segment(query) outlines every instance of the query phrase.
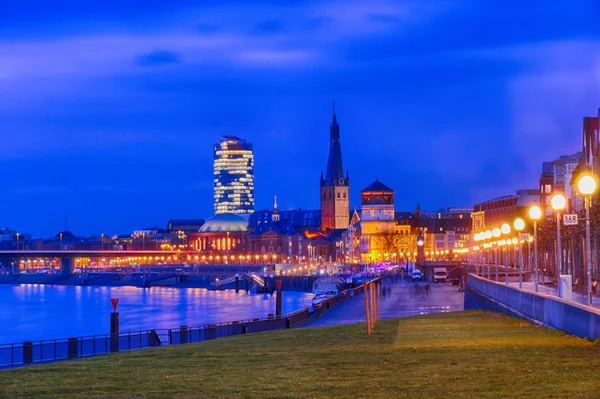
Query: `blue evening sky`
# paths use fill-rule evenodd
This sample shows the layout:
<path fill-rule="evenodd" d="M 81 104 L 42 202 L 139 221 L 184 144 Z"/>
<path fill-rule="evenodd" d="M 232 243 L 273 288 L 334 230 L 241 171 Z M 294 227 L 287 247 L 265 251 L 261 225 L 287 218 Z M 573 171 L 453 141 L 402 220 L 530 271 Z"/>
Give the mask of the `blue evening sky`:
<path fill-rule="evenodd" d="M 212 216 L 212 146 L 223 135 L 239 135 L 255 144 L 257 209 L 270 207 L 275 193 L 281 208 L 319 208 L 319 173 L 326 165 L 332 97 L 337 104 L 345 169 L 350 170 L 352 206 L 359 205 L 359 192 L 377 177 L 396 191 L 396 209 L 407 210 L 463 206 L 537 185 L 542 161 L 580 150 L 582 117 L 596 115 L 600 100 L 600 1 L 433 0 L 253 1 L 130 0 L 82 1 L 0 0 L 0 200 L 0 225 L 46 237 L 62 229 L 65 212 L 75 234 L 116 233 L 153 225 L 166 226 L 167 219 Z"/>

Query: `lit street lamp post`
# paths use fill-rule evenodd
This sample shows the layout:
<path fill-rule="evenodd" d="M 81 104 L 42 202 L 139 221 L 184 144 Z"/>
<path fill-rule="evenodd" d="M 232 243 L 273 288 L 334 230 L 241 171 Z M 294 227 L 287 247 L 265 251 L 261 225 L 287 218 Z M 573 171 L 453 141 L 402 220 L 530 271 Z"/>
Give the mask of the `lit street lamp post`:
<path fill-rule="evenodd" d="M 519 247 L 519 261 L 518 259 L 519 265 L 519 288 L 522 288 L 522 272 L 523 266 L 522 245 L 522 241 L 520 236 L 518 237 Z M 520 235 L 521 231 L 525 228 L 525 223 L 522 218 L 517 218 L 514 222 L 514 227 Z"/>
<path fill-rule="evenodd" d="M 541 209 L 536 205 L 532 205 L 529 210 L 529 218 L 533 220 L 534 224 L 534 257 L 535 279 L 535 292 L 538 292 L 538 284 L 539 280 L 538 273 L 538 252 L 537 243 L 538 245 L 537 238 L 537 222 L 541 217 Z"/>
<path fill-rule="evenodd" d="M 551 204 L 552 208 L 556 211 L 557 231 L 557 271 L 559 274 L 559 276 L 563 274 L 562 259 L 561 233 L 560 222 L 560 212 L 565 209 L 566 203 L 565 197 L 561 194 L 555 194 L 551 199 Z"/>
<path fill-rule="evenodd" d="M 508 283 L 508 270 L 507 266 L 509 253 L 509 249 L 507 247 L 506 252 L 506 256 L 504 264 L 505 270 L 505 281 L 507 285 Z M 500 230 L 503 235 L 508 235 L 510 232 L 510 226 L 506 223 L 505 223 L 501 226 Z"/>
<path fill-rule="evenodd" d="M 586 235 L 585 239 L 586 253 L 586 279 L 587 281 L 586 288 L 588 292 L 588 302 L 591 306 L 593 300 L 592 295 L 591 264 L 591 254 L 590 231 L 590 210 L 592 198 L 592 194 L 595 192 L 597 185 L 596 181 L 592 176 L 584 175 L 578 180 L 578 191 L 584 196 L 586 216 Z"/>
<path fill-rule="evenodd" d="M 488 240 L 491 240 L 493 236 L 491 230 L 486 230 L 484 234 L 484 238 L 489 241 L 488 242 L 488 249 L 489 249 L 487 255 L 488 255 L 485 260 L 487 264 L 488 272 L 488 280 L 489 278 L 489 263 L 490 263 L 489 259 L 494 257 L 493 256 L 493 249 L 494 248 L 490 249 L 489 248 L 492 247 L 492 242 Z M 483 265 L 482 267 L 482 277 L 483 275 Z"/>
<path fill-rule="evenodd" d="M 501 234 L 501 230 L 498 228 L 494 228 L 492 231 L 492 235 L 496 240 L 495 259 L 496 277 L 496 281 L 500 280 L 499 279 L 499 267 L 500 257 L 499 246 L 500 242 L 499 238 Z M 489 271 L 489 267 L 488 270 L 488 279 L 490 278 Z"/>

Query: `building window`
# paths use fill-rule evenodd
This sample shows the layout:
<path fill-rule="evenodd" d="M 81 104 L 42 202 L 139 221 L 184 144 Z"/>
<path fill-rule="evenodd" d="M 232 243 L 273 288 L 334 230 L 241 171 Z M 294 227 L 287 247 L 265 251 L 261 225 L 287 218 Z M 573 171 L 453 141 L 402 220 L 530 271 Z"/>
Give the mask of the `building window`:
<path fill-rule="evenodd" d="M 346 199 L 346 194 L 344 191 L 343 195 L 343 199 Z"/>
<path fill-rule="evenodd" d="M 341 197 L 340 193 L 341 194 L 342 193 L 338 192 L 337 193 L 337 199 L 340 199 Z"/>

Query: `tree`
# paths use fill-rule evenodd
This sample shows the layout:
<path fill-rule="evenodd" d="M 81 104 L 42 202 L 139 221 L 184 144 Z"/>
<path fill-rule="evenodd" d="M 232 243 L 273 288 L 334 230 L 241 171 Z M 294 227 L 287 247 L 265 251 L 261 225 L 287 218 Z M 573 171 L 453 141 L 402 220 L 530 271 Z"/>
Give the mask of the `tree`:
<path fill-rule="evenodd" d="M 377 233 L 372 235 L 371 240 L 371 249 L 380 252 L 382 256 L 387 253 L 389 256 L 397 250 L 398 233 Z"/>

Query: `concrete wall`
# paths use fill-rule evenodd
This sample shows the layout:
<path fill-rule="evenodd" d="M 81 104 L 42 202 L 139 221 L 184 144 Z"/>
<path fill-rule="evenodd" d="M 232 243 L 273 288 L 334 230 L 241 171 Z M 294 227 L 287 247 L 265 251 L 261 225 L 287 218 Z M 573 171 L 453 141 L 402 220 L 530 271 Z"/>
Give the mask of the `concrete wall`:
<path fill-rule="evenodd" d="M 547 326 L 561 330 L 580 337 L 595 340 L 600 338 L 600 310 L 595 308 L 562 300 L 562 299 L 539 293 L 528 292 L 514 287 L 510 287 L 505 284 L 487 280 L 469 273 L 465 292 L 464 309 L 480 309 L 498 311 L 514 316 L 542 323 Z"/>

